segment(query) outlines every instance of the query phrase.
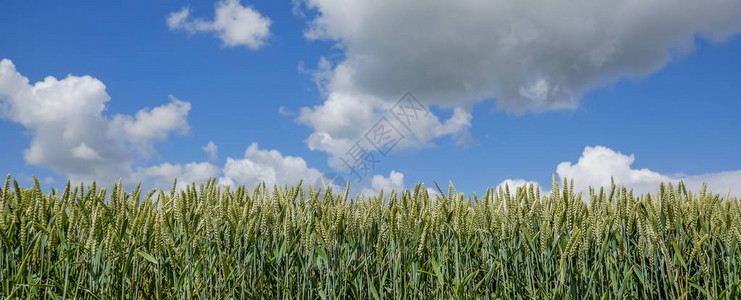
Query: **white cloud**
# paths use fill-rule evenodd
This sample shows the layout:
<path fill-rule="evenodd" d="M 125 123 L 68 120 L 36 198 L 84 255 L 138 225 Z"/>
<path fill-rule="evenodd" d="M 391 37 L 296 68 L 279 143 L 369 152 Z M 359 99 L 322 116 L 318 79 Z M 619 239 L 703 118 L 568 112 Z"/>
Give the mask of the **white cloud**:
<path fill-rule="evenodd" d="M 618 185 L 625 185 L 640 193 L 652 191 L 656 190 L 660 183 L 670 181 L 672 178 L 647 169 L 633 169 L 631 166 L 635 160 L 634 155 L 626 155 L 608 148 L 601 146 L 594 147 L 586 147 L 576 164 L 569 162 L 563 162 L 558 165 L 556 172 L 562 178 L 574 179 L 575 183 L 580 191 L 586 191 L 588 186 L 599 187 L 610 185 L 610 178 L 613 177 Z"/>
<path fill-rule="evenodd" d="M 178 164 L 164 163 L 159 165 L 143 168 L 138 168 L 132 181 L 143 181 L 155 187 L 166 189 L 172 186 L 174 180 L 177 178 L 177 189 L 180 190 L 192 183 L 203 183 L 209 179 L 218 177 L 221 171 L 217 166 L 204 162 L 193 162 L 182 165 Z"/>
<path fill-rule="evenodd" d="M 540 186 L 537 182 L 533 181 L 529 181 L 522 179 L 509 179 L 502 181 L 498 186 L 497 184 L 496 190 L 499 190 L 501 188 L 504 190 L 507 186 L 509 189 L 513 196 L 515 192 L 516 192 L 518 188 L 525 186 L 530 186 L 531 184 L 536 188 L 540 188 Z M 541 187 L 541 194 L 545 194 L 544 193 Z"/>
<path fill-rule="evenodd" d="M 269 186 L 278 185 L 296 185 L 299 181 L 303 179 L 307 185 L 312 183 L 321 176 L 321 172 L 315 169 L 308 167 L 304 159 L 300 157 L 290 156 L 283 156 L 278 150 L 261 150 L 257 143 L 252 143 L 245 152 L 243 158 L 236 158 L 228 157 L 225 165 L 223 169 L 223 175 L 219 180 L 220 183 L 226 185 L 246 185 L 252 188 L 263 181 Z"/>
<path fill-rule="evenodd" d="M 404 141 L 401 148 L 412 147 L 422 147 L 427 146 L 429 142 L 435 138 L 448 135 L 454 138 L 457 144 L 464 144 L 472 139 L 468 131 L 471 126 L 472 114 L 460 107 L 453 108 L 452 116 L 443 122 L 441 122 L 436 115 L 430 114 L 428 117 L 422 118 L 410 123 L 410 128 L 413 134 L 411 136 L 412 138 Z"/>
<path fill-rule="evenodd" d="M 435 199 L 441 195 L 438 190 L 428 187 L 427 186 L 426 190 L 428 194 L 428 195 L 431 199 Z"/>
<path fill-rule="evenodd" d="M 216 160 L 218 157 L 218 147 L 213 141 L 209 141 L 207 145 L 203 146 L 202 149 L 205 152 L 209 154 L 209 158 L 212 160 Z"/>
<path fill-rule="evenodd" d="M 346 186 L 347 180 L 356 178 L 344 178 L 345 174 L 330 173 L 324 174 L 316 169 L 308 167 L 306 161 L 300 157 L 284 155 L 276 150 L 260 149 L 257 143 L 252 143 L 246 150 L 243 158 L 236 158 L 228 157 L 225 165 L 222 170 L 224 174 L 219 179 L 219 184 L 226 185 L 245 185 L 251 188 L 264 181 L 268 187 L 285 185 L 294 186 L 302 179 L 304 188 L 311 185 L 316 189 L 326 190 L 327 186 L 332 186 L 334 193 L 342 192 Z M 388 177 L 381 175 L 376 175 L 371 178 L 365 178 L 362 182 L 355 181 L 351 182 L 349 194 L 352 197 L 362 192 L 367 196 L 377 195 L 379 190 L 383 188 L 387 195 L 393 189 L 397 190 L 404 189 L 404 174 L 392 170 Z"/>
<path fill-rule="evenodd" d="M 334 72 L 332 64 L 325 56 L 321 56 L 317 64 L 317 69 L 312 69 L 306 68 L 304 61 L 300 61 L 298 65 L 298 72 L 310 75 L 313 81 L 323 96 L 327 96 L 328 92 L 326 88 L 328 88 L 331 83 L 334 76 Z"/>
<path fill-rule="evenodd" d="M 475 1 L 414 0 L 404 1 L 384 0 L 374 1 L 352 0 L 305 0 L 305 7 L 316 13 L 305 34 L 307 39 L 332 41 L 344 52 L 344 57 L 332 70 L 331 79 L 324 80 L 330 92 L 353 92 L 391 100 L 408 89 L 426 103 L 453 106 L 496 97 L 498 107 L 516 112 L 576 108 L 582 94 L 591 89 L 622 77 L 641 77 L 656 71 L 678 56 L 692 50 L 697 35 L 718 43 L 741 30 L 741 2 L 734 0 L 716 0 L 708 2 L 689 0 L 627 1 L 613 0 L 595 2 L 586 0 L 546 2 L 533 0 Z M 320 63 L 320 69 L 326 73 L 326 63 Z"/>
<path fill-rule="evenodd" d="M 170 30 L 181 29 L 189 31 L 190 33 L 194 33 L 198 31 L 195 27 L 196 21 L 187 21 L 190 14 L 190 10 L 188 7 L 184 7 L 179 11 L 170 13 L 166 19 L 166 21 Z"/>
<path fill-rule="evenodd" d="M 373 176 L 371 180 L 370 185 L 362 188 L 362 193 L 367 196 L 376 196 L 382 189 L 385 195 L 389 195 L 389 193 L 393 190 L 397 191 L 399 194 L 405 187 L 403 179 L 404 179 L 404 175 L 402 173 L 392 170 L 388 177 L 381 175 L 377 175 Z"/>
<path fill-rule="evenodd" d="M 446 135 L 454 137 L 457 142 L 463 143 L 471 139 L 468 130 L 471 126 L 472 113 L 460 108 L 455 108 L 451 117 L 443 122 L 431 112 L 425 116 L 421 114 L 410 122 L 409 130 L 388 111 L 395 103 L 386 101 L 372 96 L 337 92 L 332 92 L 324 103 L 311 108 L 303 107 L 297 119 L 298 122 L 312 127 L 315 131 L 305 140 L 311 150 L 317 150 L 326 152 L 330 154 L 329 165 L 336 169 L 343 169 L 340 159 L 356 142 L 364 140 L 364 134 L 374 126 L 381 118 L 386 117 L 399 131 L 403 137 L 393 150 L 429 147 L 433 139 Z"/>
<path fill-rule="evenodd" d="M 333 93 L 323 104 L 309 108 L 305 107 L 301 109 L 298 119 L 299 122 L 311 126 L 318 132 L 328 133 L 334 137 L 345 138 L 355 138 L 361 135 L 363 130 L 371 127 L 377 116 L 381 115 L 383 102 L 379 99 L 362 95 L 355 95 L 339 93 Z"/>
<path fill-rule="evenodd" d="M 153 151 L 152 146 L 152 142 L 166 140 L 171 132 L 174 132 L 181 135 L 186 134 L 189 130 L 187 119 L 188 113 L 191 108 L 191 104 L 180 100 L 169 94 L 171 102 L 166 105 L 156 107 L 150 110 L 145 108 L 137 112 L 134 117 L 126 115 L 118 115 L 114 116 L 111 122 L 112 130 L 118 135 L 124 137 L 133 144 L 137 146 L 141 154 L 148 155 Z"/>
<path fill-rule="evenodd" d="M 344 168 L 341 158 L 353 145 L 354 141 L 348 138 L 341 138 L 337 139 L 331 136 L 330 134 L 321 132 L 316 132 L 311 134 L 307 140 L 305 141 L 311 150 L 318 150 L 327 152 L 330 154 L 330 158 L 328 162 L 329 166 L 335 169 L 340 170 Z"/>
<path fill-rule="evenodd" d="M 21 124 L 31 132 L 32 137 L 30 147 L 24 151 L 25 161 L 29 164 L 50 169 L 57 173 L 66 175 L 73 181 L 93 181 L 111 183 L 120 178 L 126 178 L 132 174 L 132 163 L 134 156 L 130 148 L 143 149 L 151 149 L 154 143 L 166 139 L 170 132 L 186 133 L 188 129 L 186 118 L 191 104 L 172 98 L 169 104 L 138 112 L 135 117 L 120 115 L 115 115 L 110 119 L 102 114 L 110 97 L 106 92 L 104 83 L 90 76 L 78 76 L 70 75 L 60 80 L 50 76 L 39 82 L 31 84 L 28 79 L 17 72 L 14 64 L 9 60 L 4 59 L 0 61 L 0 117 Z"/>
<path fill-rule="evenodd" d="M 216 3 L 214 21 L 206 21 L 199 19 L 190 20 L 190 10 L 187 6 L 178 11 L 171 13 L 167 18 L 167 23 L 170 30 L 184 30 L 191 34 L 202 32 L 211 32 L 218 36 L 223 42 L 225 46 L 231 47 L 242 46 L 255 50 L 263 46 L 270 35 L 269 28 L 271 24 L 271 19 L 263 16 L 257 11 L 249 6 L 242 6 L 238 0 L 224 0 Z"/>
<path fill-rule="evenodd" d="M 559 177 L 573 179 L 575 184 L 575 191 L 580 191 L 587 195 L 589 186 L 597 188 L 601 187 L 609 187 L 612 176 L 616 184 L 623 185 L 637 193 L 643 193 L 656 192 L 661 182 L 668 182 L 677 183 L 682 180 L 691 191 L 698 192 L 705 181 L 708 185 L 708 189 L 716 193 L 725 194 L 729 187 L 733 195 L 741 196 L 741 170 L 689 176 L 678 176 L 662 174 L 646 168 L 636 169 L 632 167 L 635 157 L 634 155 L 626 155 L 602 146 L 586 147 L 578 161 L 574 165 L 570 162 L 563 162 L 559 164 L 556 171 Z"/>
<path fill-rule="evenodd" d="M 375 175 L 371 177 L 365 178 L 361 181 L 351 181 L 348 196 L 352 198 L 364 194 L 366 198 L 378 195 L 382 188 L 386 197 L 394 189 L 399 195 L 405 188 L 404 180 L 404 175 L 400 172 L 392 170 L 388 176 L 380 175 Z M 342 175 L 353 176 L 353 175 L 342 173 L 325 173 L 312 183 L 315 189 L 327 190 L 328 186 L 332 188 L 333 193 L 339 193 L 345 190 L 348 179 L 357 179 L 355 178 L 346 178 Z"/>
<path fill-rule="evenodd" d="M 708 190 L 723 195 L 730 189 L 732 195 L 741 197 L 741 170 L 697 175 L 681 175 L 663 174 L 646 168 L 638 169 L 632 167 L 636 156 L 624 154 L 603 146 L 587 146 L 576 163 L 565 161 L 557 165 L 556 172 L 561 183 L 565 177 L 569 181 L 573 180 L 575 185 L 574 189 L 575 193 L 581 192 L 584 200 L 588 200 L 589 186 L 598 191 L 601 186 L 609 190 L 612 178 L 618 186 L 625 186 L 638 194 L 652 193 L 657 192 L 661 183 L 670 183 L 676 184 L 682 181 L 692 192 L 699 192 L 703 184 L 707 182 Z M 507 179 L 498 184 L 497 189 L 508 185 L 512 193 L 518 187 L 531 184 L 539 186 L 537 182 L 520 179 Z M 551 190 L 546 190 L 541 186 L 541 195 L 549 194 Z"/>

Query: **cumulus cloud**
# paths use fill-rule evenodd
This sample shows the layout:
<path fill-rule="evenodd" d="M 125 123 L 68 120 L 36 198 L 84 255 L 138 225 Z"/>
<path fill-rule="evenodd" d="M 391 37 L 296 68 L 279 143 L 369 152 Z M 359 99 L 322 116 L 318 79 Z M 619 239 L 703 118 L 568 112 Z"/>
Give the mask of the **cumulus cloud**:
<path fill-rule="evenodd" d="M 270 35 L 270 30 L 271 20 L 261 14 L 250 6 L 242 6 L 238 0 L 226 0 L 215 3 L 215 15 L 213 21 L 207 21 L 200 19 L 190 19 L 190 11 L 189 7 L 185 7 L 178 11 L 171 13 L 167 18 L 167 23 L 170 30 L 183 30 L 191 34 L 202 32 L 212 33 L 222 40 L 225 46 L 229 47 L 244 46 L 250 49 L 255 50 L 265 45 L 266 41 Z"/>
<path fill-rule="evenodd" d="M 212 178 L 218 178 L 218 184 L 225 186 L 243 185 L 252 188 L 263 182 L 269 187 L 286 185 L 294 186 L 303 179 L 302 187 L 307 188 L 310 184 L 315 189 L 326 190 L 330 185 L 335 193 L 344 191 L 347 181 L 341 174 L 331 173 L 324 174 L 316 169 L 309 167 L 304 159 L 300 157 L 285 155 L 275 149 L 261 149 L 257 143 L 252 143 L 246 150 L 242 158 L 236 158 L 228 157 L 226 162 L 222 168 L 207 162 L 194 162 L 183 164 L 166 162 L 155 166 L 140 167 L 128 178 L 128 182 L 145 182 L 146 186 L 150 186 L 168 189 L 172 186 L 173 179 L 178 178 L 176 189 L 180 190 L 193 183 L 200 183 Z M 399 190 L 404 188 L 403 174 L 393 170 L 388 177 L 381 175 L 376 175 L 368 180 L 351 182 L 349 195 L 353 196 L 363 193 L 370 196 L 375 195 L 382 189 L 387 192 L 393 189 Z"/>
<path fill-rule="evenodd" d="M 222 170 L 222 174 L 218 182 L 222 185 L 245 185 L 251 188 L 263 182 L 269 187 L 276 185 L 283 185 L 294 186 L 302 179 L 304 188 L 311 185 L 316 189 L 326 190 L 328 186 L 332 187 L 334 193 L 343 192 L 347 182 L 343 174 L 329 173 L 325 174 L 313 168 L 309 167 L 304 159 L 300 157 L 285 155 L 276 150 L 260 149 L 258 143 L 252 143 L 247 149 L 242 158 L 227 157 L 227 161 Z M 362 193 L 368 196 L 377 195 L 381 189 L 389 193 L 391 189 L 399 190 L 404 188 L 404 176 L 401 172 L 391 171 L 389 176 L 375 175 L 369 180 L 351 181 L 349 194 L 351 197 Z"/>
<path fill-rule="evenodd" d="M 299 123 L 312 127 L 315 131 L 305 140 L 311 150 L 317 150 L 326 152 L 330 154 L 329 165 L 336 169 L 344 169 L 340 159 L 356 142 L 364 140 L 364 135 L 370 130 L 383 118 L 389 120 L 390 125 L 399 130 L 399 136 L 403 135 L 398 144 L 394 145 L 394 150 L 410 148 L 420 148 L 429 147 L 434 139 L 443 136 L 452 136 L 461 144 L 471 139 L 468 130 L 471 126 L 472 113 L 461 108 L 454 108 L 452 116 L 443 122 L 433 113 L 420 114 L 408 121 L 396 119 L 390 109 L 396 104 L 371 95 L 333 92 L 328 97 L 325 103 L 309 108 L 302 108 L 297 119 Z M 372 149 L 370 145 L 364 146 Z"/>
<path fill-rule="evenodd" d="M 209 141 L 207 145 L 203 146 L 202 149 L 205 152 L 209 154 L 209 158 L 212 160 L 216 160 L 218 157 L 218 147 L 213 141 Z"/>
<path fill-rule="evenodd" d="M 556 172 L 561 181 L 565 179 L 574 180 L 574 191 L 583 193 L 583 199 L 587 199 L 590 185 L 598 191 L 600 187 L 609 188 L 613 179 L 618 186 L 625 186 L 638 194 L 652 193 L 657 192 L 661 183 L 672 183 L 676 185 L 681 181 L 693 192 L 699 192 L 705 183 L 710 191 L 724 195 L 730 189 L 732 195 L 741 197 L 741 170 L 695 175 L 680 175 L 664 174 L 645 168 L 639 169 L 632 166 L 635 160 L 635 154 L 627 155 L 603 146 L 587 146 L 575 164 L 566 160 L 557 165 Z M 508 185 L 512 192 L 518 187 L 532 184 L 537 187 L 539 186 L 537 182 L 520 179 L 507 179 L 498 184 L 497 189 Z M 541 195 L 545 195 L 551 191 L 541 188 Z"/>
<path fill-rule="evenodd" d="M 218 177 L 222 172 L 217 166 L 204 162 L 192 162 L 183 165 L 179 164 L 164 163 L 156 166 L 138 168 L 136 173 L 133 176 L 135 181 L 144 181 L 153 186 L 165 189 L 172 186 L 173 180 L 178 179 L 176 189 L 180 190 L 186 187 L 192 183 L 203 183 L 209 179 Z"/>
<path fill-rule="evenodd" d="M 514 194 L 515 191 L 520 187 L 533 185 L 533 187 L 540 188 L 540 186 L 537 182 L 533 181 L 529 181 L 524 179 L 507 179 L 498 184 L 495 190 L 499 190 L 501 187 L 503 190 L 507 187 L 509 188 L 510 192 Z M 544 192 L 541 188 L 541 194 L 545 193 Z"/>
<path fill-rule="evenodd" d="M 253 187 L 264 181 L 268 186 L 279 185 L 295 185 L 302 179 L 310 184 L 322 175 L 320 171 L 308 167 L 306 161 L 300 157 L 282 155 L 278 150 L 268 150 L 260 149 L 257 143 L 252 143 L 246 150 L 242 158 L 236 158 L 228 157 L 225 165 L 223 169 L 223 175 L 219 180 L 220 183 L 226 185 L 245 185 Z"/>
<path fill-rule="evenodd" d="M 575 183 L 575 190 L 588 194 L 588 187 L 609 187 L 611 178 L 614 178 L 616 184 L 625 186 L 632 189 L 637 193 L 643 193 L 656 192 L 661 182 L 671 182 L 675 184 L 680 181 L 684 182 L 687 188 L 696 192 L 700 190 L 704 182 L 708 184 L 708 189 L 716 193 L 724 194 L 730 188 L 733 195 L 741 196 L 741 170 L 688 176 L 684 175 L 680 176 L 664 174 L 645 168 L 637 169 L 632 167 L 636 157 L 632 154 L 627 155 L 602 146 L 588 147 L 587 146 L 576 163 L 566 162 L 560 163 L 556 170 L 559 177 L 573 179 Z"/>
<path fill-rule="evenodd" d="M 32 84 L 16 70 L 15 65 L 9 60 L 3 58 L 0 62 L 0 117 L 21 124 L 31 132 L 32 137 L 30 147 L 24 151 L 24 159 L 28 164 L 51 169 L 57 173 L 66 175 L 74 181 L 84 181 L 113 182 L 118 178 L 125 178 L 132 174 L 131 166 L 134 155 L 131 149 L 151 149 L 156 142 L 165 140 L 171 132 L 184 133 L 188 131 L 186 119 L 190 107 L 189 103 L 172 98 L 170 103 L 151 109 L 140 110 L 134 117 L 123 115 L 115 115 L 110 119 L 102 113 L 111 97 L 106 93 L 104 84 L 91 76 L 78 76 L 70 75 L 60 80 L 51 76 L 46 77 L 43 81 Z"/>
<path fill-rule="evenodd" d="M 404 181 L 404 176 L 402 173 L 392 170 L 388 177 L 381 175 L 376 175 L 372 177 L 371 181 L 369 186 L 362 188 L 362 193 L 367 196 L 374 196 L 378 194 L 382 189 L 387 196 L 392 190 L 399 192 L 405 188 Z"/>
<path fill-rule="evenodd" d="M 112 130 L 138 147 L 140 153 L 147 155 L 153 151 L 152 146 L 152 141 L 163 141 L 167 139 L 170 133 L 174 132 L 181 135 L 186 134 L 189 130 L 189 126 L 187 122 L 188 113 L 191 108 L 191 104 L 180 100 L 169 94 L 171 102 L 165 105 L 149 109 L 145 108 L 137 112 L 134 117 L 126 115 L 118 115 L 114 116 L 111 122 Z"/>
<path fill-rule="evenodd" d="M 409 1 L 305 0 L 305 7 L 316 13 L 304 35 L 309 39 L 331 41 L 344 51 L 344 59 L 334 67 L 328 85 L 330 91 L 351 91 L 383 98 L 393 98 L 401 92 L 409 90 L 428 103 L 455 106 L 473 101 L 496 98 L 498 107 L 515 112 L 576 108 L 581 94 L 595 87 L 623 77 L 640 77 L 654 72 L 679 55 L 691 51 L 697 35 L 718 43 L 741 29 L 741 2 L 734 0 L 716 0 L 708 2 L 689 0 L 627 1 L 610 0 L 597 3 L 586 0 L 559 2 L 546 2 L 530 0 L 472 1 L 415 0 Z M 326 72 L 326 62 L 319 65 Z"/>
<path fill-rule="evenodd" d="M 609 186 L 611 178 L 614 178 L 616 183 L 620 185 L 626 185 L 638 192 L 644 192 L 655 191 L 661 182 L 672 181 L 670 177 L 645 168 L 641 169 L 635 169 L 631 167 L 635 159 L 634 155 L 626 155 L 608 148 L 601 146 L 594 147 L 585 147 L 581 156 L 575 164 L 568 162 L 563 162 L 559 164 L 556 171 L 560 178 L 565 178 L 574 179 L 577 185 L 579 190 L 583 191 L 587 190 L 588 186 L 598 187 Z"/>

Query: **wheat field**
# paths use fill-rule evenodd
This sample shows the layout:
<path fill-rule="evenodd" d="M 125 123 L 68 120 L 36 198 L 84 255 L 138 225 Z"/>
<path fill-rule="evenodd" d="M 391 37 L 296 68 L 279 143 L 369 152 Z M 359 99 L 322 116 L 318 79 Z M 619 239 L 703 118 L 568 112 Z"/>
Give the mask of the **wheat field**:
<path fill-rule="evenodd" d="M 573 193 L 573 182 L 554 183 L 550 194 L 543 194 L 535 187 L 489 189 L 482 195 L 465 195 L 451 186 L 431 196 L 423 184 L 417 184 L 414 189 L 352 198 L 336 190 L 318 191 L 308 187 L 221 187 L 213 180 L 181 190 L 125 191 L 120 183 L 109 189 L 92 186 L 67 186 L 62 190 L 42 191 L 37 180 L 34 188 L 22 188 L 8 176 L 0 193 L 0 297 L 8 299 L 356 299 L 400 299 L 417 298 L 458 299 L 738 299 L 741 276 L 741 213 L 738 199 L 702 191 L 691 193 L 682 183 L 662 185 L 653 194 L 635 195 L 626 187 L 614 186 L 585 195 Z"/>

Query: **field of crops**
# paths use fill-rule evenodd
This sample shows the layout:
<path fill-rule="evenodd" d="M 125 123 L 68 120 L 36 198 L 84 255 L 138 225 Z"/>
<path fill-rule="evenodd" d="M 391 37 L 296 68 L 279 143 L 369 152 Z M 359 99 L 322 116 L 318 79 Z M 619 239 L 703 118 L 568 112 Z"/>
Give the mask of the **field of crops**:
<path fill-rule="evenodd" d="M 119 184 L 108 190 L 91 186 L 67 187 L 62 190 L 42 191 L 38 186 L 26 190 L 8 179 L 0 192 L 0 294 L 2 298 L 65 299 L 188 299 L 267 298 L 276 299 L 353 298 L 384 299 L 415 298 L 591 299 L 660 298 L 699 299 L 739 299 L 741 274 L 741 213 L 738 199 L 702 191 L 688 192 L 682 184 L 661 186 L 651 195 L 636 195 L 622 187 L 575 196 L 572 184 L 554 182 L 551 194 L 543 195 L 535 188 L 488 190 L 482 195 L 464 195 L 451 186 L 432 197 L 420 183 L 414 189 L 351 199 L 346 194 L 295 187 L 222 188 L 211 181 L 180 191 L 125 191 Z"/>

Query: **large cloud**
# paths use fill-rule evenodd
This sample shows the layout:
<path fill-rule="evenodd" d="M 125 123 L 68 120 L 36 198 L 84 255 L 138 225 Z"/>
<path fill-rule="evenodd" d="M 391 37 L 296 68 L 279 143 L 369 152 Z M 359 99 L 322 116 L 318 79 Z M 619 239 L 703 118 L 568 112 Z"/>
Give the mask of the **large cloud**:
<path fill-rule="evenodd" d="M 25 161 L 32 165 L 48 168 L 56 172 L 67 176 L 74 181 L 84 181 L 97 180 L 101 182 L 112 182 L 119 178 L 127 178 L 132 173 L 131 166 L 134 155 L 131 149 L 150 150 L 155 142 L 166 140 L 172 132 L 183 134 L 188 131 L 187 116 L 190 109 L 190 104 L 171 97 L 170 103 L 151 109 L 144 109 L 136 113 L 135 117 L 123 115 L 114 115 L 111 119 L 103 114 L 107 103 L 110 99 L 102 82 L 90 76 L 76 76 L 70 75 L 60 80 L 50 76 L 34 84 L 30 84 L 28 79 L 17 72 L 14 64 L 9 60 L 4 59 L 0 61 L 0 117 L 21 124 L 32 133 L 31 145 L 24 152 Z"/>
<path fill-rule="evenodd" d="M 333 41 L 344 50 L 345 58 L 332 71 L 329 91 L 348 90 L 385 98 L 393 98 L 403 91 L 410 90 L 429 103 L 452 105 L 496 97 L 499 107 L 513 111 L 573 108 L 578 105 L 580 95 L 594 86 L 625 76 L 641 76 L 657 70 L 671 60 L 675 54 L 690 51 L 697 35 L 719 42 L 741 29 L 741 2 L 734 0 L 717 0 L 707 1 L 685 0 L 630 1 L 612 0 L 596 2 L 587 0 L 563 1 L 507 0 L 502 1 L 388 0 L 371 1 L 355 0 L 306 0 L 305 5 L 317 13 L 305 34 L 307 38 Z"/>
<path fill-rule="evenodd" d="M 698 192 L 702 187 L 703 183 L 707 183 L 708 189 L 716 193 L 724 194 L 730 188 L 733 195 L 741 196 L 741 170 L 688 176 L 677 176 L 664 174 L 648 169 L 636 169 L 631 166 L 635 160 L 635 155 L 627 155 L 602 146 L 586 147 L 576 163 L 566 162 L 560 163 L 556 170 L 559 177 L 573 179 L 575 183 L 575 190 L 580 191 L 586 194 L 589 186 L 597 188 L 610 186 L 611 176 L 617 185 L 624 185 L 638 193 L 656 192 L 661 182 L 671 182 L 676 184 L 680 181 L 684 182 L 689 189 Z"/>
<path fill-rule="evenodd" d="M 179 11 L 171 13 L 167 18 L 167 24 L 171 30 L 184 30 L 191 34 L 202 32 L 210 32 L 215 34 L 223 41 L 224 45 L 229 47 L 242 46 L 255 50 L 263 46 L 270 35 L 269 28 L 271 24 L 271 19 L 263 16 L 257 11 L 251 7 L 246 7 L 241 5 L 238 0 L 226 0 L 216 3 L 214 21 L 206 21 L 199 19 L 190 20 L 190 9 L 186 6 Z"/>
<path fill-rule="evenodd" d="M 562 1 L 506 0 L 501 1 L 389 0 L 370 1 L 356 0 L 305 0 L 302 6 L 315 13 L 305 33 L 306 39 L 329 41 L 344 53 L 334 65 L 326 58 L 321 58 L 313 77 L 326 99 L 321 105 L 302 109 L 298 121 L 315 129 L 307 141 L 310 148 L 331 153 L 330 165 L 337 167 L 337 156 L 344 151 L 351 140 L 358 137 L 405 91 L 411 91 L 425 104 L 458 109 L 455 116 L 461 125 L 440 131 L 442 122 L 435 117 L 425 124 L 420 124 L 415 134 L 424 132 L 429 134 L 399 148 L 426 145 L 432 139 L 445 135 L 466 136 L 470 125 L 472 103 L 494 98 L 498 108 L 517 113 L 528 111 L 539 112 L 556 109 L 573 109 L 578 107 L 581 95 L 593 88 L 627 77 L 641 77 L 657 70 L 675 58 L 692 50 L 698 35 L 717 43 L 741 30 L 741 2 L 736 0 L 695 1 L 691 0 L 626 1 L 614 0 L 596 2 L 586 0 Z"/>

